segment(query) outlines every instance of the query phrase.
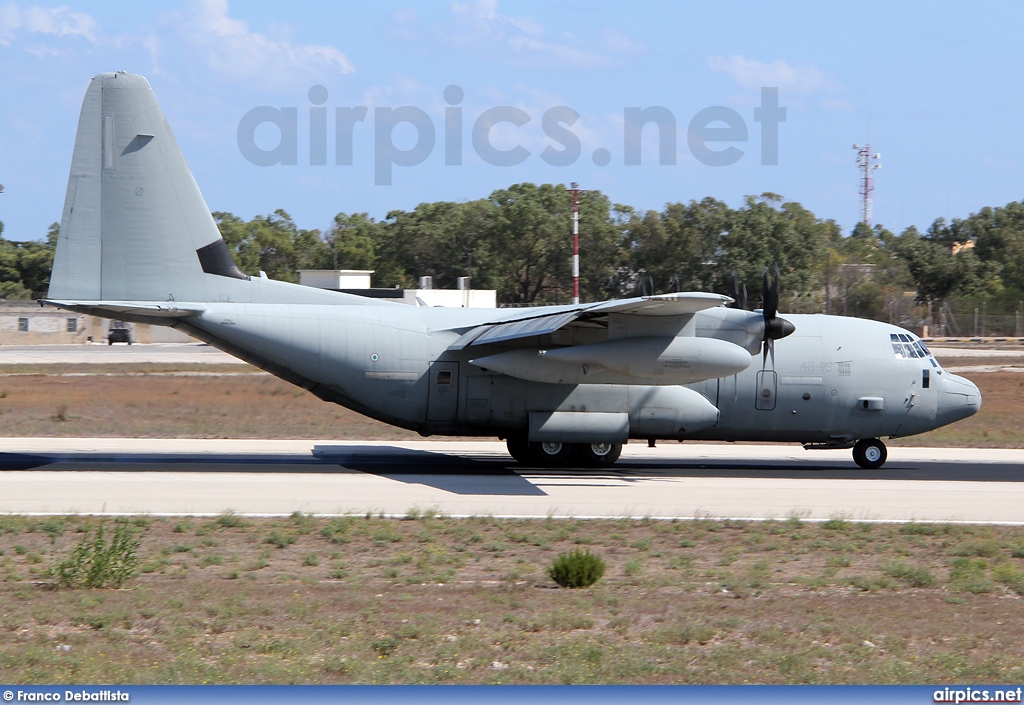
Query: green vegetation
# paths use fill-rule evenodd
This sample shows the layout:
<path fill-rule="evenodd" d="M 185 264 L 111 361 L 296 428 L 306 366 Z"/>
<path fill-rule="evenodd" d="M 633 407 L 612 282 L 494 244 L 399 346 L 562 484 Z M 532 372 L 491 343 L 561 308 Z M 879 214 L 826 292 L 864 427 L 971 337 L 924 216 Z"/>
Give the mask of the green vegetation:
<path fill-rule="evenodd" d="M 869 524 L 850 520 L 746 522 L 708 518 L 693 521 L 452 519 L 421 510 L 399 520 L 374 516 L 245 518 L 245 526 L 221 526 L 217 519 L 148 517 L 118 522 L 117 530 L 132 531 L 144 575 L 115 590 L 60 590 L 43 557 L 59 560 L 83 545 L 93 554 L 100 526 L 91 518 L 0 516 L 0 627 L 12 637 L 0 642 L 0 667 L 12 683 L 524 683 L 827 683 L 1012 682 L 1024 679 L 1024 651 L 1016 609 L 1024 590 L 1024 527 L 941 524 Z M 584 590 L 553 589 L 546 570 L 558 557 L 591 552 L 607 563 L 603 578 Z M 295 539 L 282 551 L 263 541 L 274 533 Z"/>
<path fill-rule="evenodd" d="M 134 536 L 127 520 L 118 519 L 115 525 L 114 538 L 108 542 L 104 537 L 104 526 L 102 521 L 95 530 L 88 531 L 74 548 L 69 557 L 54 566 L 53 572 L 61 586 L 72 588 L 119 588 L 137 574 L 139 561 L 137 554 L 140 541 Z"/>
<path fill-rule="evenodd" d="M 669 203 L 660 211 L 643 211 L 612 202 L 607 195 L 592 189 L 581 199 L 581 295 L 590 301 L 631 295 L 642 284 L 658 292 L 689 289 L 731 293 L 733 269 L 756 306 L 763 268 L 778 265 L 783 278 L 782 311 L 821 312 L 826 270 L 835 296 L 830 310 L 845 315 L 888 318 L 893 301 L 908 307 L 902 292 L 914 290 L 918 303 L 950 302 L 965 314 L 986 301 L 990 326 L 1000 326 L 994 314 L 1014 311 L 1024 292 L 1024 201 L 984 208 L 965 218 L 937 219 L 922 232 L 911 225 L 897 235 L 879 224 L 872 229 L 862 223 L 845 235 L 834 220 L 820 218 L 799 204 L 772 193 L 746 197 L 737 208 L 713 198 Z M 376 270 L 374 285 L 413 287 L 421 275 L 432 275 L 437 286 L 454 288 L 456 278 L 472 273 L 474 287 L 497 289 L 500 304 L 565 303 L 571 295 L 570 219 L 571 196 L 562 185 L 520 183 L 473 201 L 421 203 L 410 211 L 394 210 L 379 222 L 365 213 L 338 213 L 328 231 L 301 229 L 283 209 L 246 221 L 225 211 L 212 214 L 239 268 L 253 276 L 264 270 L 271 278 L 296 282 L 299 269 L 344 267 Z M 0 238 L 0 298 L 25 299 L 45 294 L 59 227 L 55 222 L 44 241 L 14 242 Z"/>
<path fill-rule="evenodd" d="M 607 565 L 600 557 L 592 553 L 587 549 L 577 549 L 560 555 L 552 562 L 548 570 L 548 576 L 559 585 L 566 588 L 577 588 L 590 587 L 604 575 Z"/>

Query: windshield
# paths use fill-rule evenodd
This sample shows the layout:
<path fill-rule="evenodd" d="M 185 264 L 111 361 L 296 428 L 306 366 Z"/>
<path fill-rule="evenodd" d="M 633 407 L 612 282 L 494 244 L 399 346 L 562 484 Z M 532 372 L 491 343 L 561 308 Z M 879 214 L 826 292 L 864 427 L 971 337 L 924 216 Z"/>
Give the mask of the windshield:
<path fill-rule="evenodd" d="M 922 341 L 914 336 L 904 333 L 891 333 L 890 340 L 895 357 L 902 359 L 927 359 L 934 368 L 939 366 L 932 353 Z"/>

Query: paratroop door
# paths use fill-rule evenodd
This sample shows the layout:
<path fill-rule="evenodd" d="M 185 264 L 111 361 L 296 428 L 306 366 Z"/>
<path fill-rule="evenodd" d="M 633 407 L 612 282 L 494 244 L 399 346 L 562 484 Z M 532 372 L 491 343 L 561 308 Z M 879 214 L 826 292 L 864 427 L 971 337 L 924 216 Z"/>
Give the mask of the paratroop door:
<path fill-rule="evenodd" d="M 457 417 L 458 403 L 459 363 L 455 362 L 436 362 L 430 367 L 429 378 L 428 409 L 427 417 L 429 421 L 455 421 Z"/>

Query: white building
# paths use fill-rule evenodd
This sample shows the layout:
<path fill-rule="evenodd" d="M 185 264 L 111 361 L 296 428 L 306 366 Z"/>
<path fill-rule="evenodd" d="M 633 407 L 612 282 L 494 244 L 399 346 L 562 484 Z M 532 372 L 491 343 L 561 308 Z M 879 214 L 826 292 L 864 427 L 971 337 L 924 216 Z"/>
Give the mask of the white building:
<path fill-rule="evenodd" d="M 431 277 L 421 277 L 419 289 L 393 289 L 371 288 L 370 283 L 374 270 L 299 270 L 301 285 L 355 294 L 413 305 L 472 308 L 496 308 L 496 290 L 477 290 L 469 288 L 449 289 L 433 289 Z M 468 278 L 460 278 L 459 285 L 468 285 Z"/>

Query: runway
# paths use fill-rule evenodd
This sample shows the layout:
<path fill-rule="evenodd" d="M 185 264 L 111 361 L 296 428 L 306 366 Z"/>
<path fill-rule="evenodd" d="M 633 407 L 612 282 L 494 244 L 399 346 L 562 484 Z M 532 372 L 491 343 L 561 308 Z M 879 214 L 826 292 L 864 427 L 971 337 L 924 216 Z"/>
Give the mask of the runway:
<path fill-rule="evenodd" d="M 642 444 L 628 444 L 618 464 L 607 470 L 550 470 L 520 467 L 511 461 L 500 442 L 353 442 L 121 439 L 13 439 L 0 439 L 0 513 L 33 514 L 89 513 L 94 514 L 213 515 L 226 511 L 255 515 L 286 515 L 296 511 L 325 515 L 375 513 L 402 517 L 412 509 L 433 510 L 451 516 L 490 515 L 498 517 L 608 517 L 780 519 L 795 516 L 814 521 L 837 517 L 871 521 L 946 521 L 1024 524 L 1024 450 L 890 448 L 889 461 L 880 471 L 862 471 L 853 464 L 849 451 L 806 451 L 796 446 L 663 443 L 653 450 Z"/>

